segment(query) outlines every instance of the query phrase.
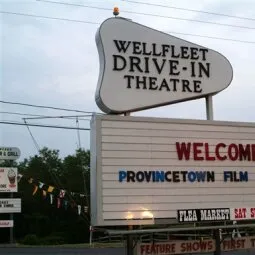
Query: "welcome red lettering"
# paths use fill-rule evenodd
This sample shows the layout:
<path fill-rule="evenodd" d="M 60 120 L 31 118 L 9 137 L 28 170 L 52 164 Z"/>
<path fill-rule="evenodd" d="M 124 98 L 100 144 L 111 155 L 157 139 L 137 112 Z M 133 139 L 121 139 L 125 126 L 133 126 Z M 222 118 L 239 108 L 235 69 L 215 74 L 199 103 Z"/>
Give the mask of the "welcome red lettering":
<path fill-rule="evenodd" d="M 176 148 L 179 161 L 180 159 L 181 161 L 184 157 L 185 160 L 189 160 L 190 159 L 190 155 L 191 143 L 187 143 L 183 142 L 182 141 L 181 146 L 179 142 L 176 142 Z"/>

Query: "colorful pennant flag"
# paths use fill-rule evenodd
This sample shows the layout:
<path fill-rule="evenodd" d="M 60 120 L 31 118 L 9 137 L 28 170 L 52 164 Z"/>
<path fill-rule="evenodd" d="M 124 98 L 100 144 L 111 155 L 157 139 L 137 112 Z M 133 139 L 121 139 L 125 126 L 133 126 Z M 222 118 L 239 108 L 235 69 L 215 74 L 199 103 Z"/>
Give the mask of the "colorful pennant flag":
<path fill-rule="evenodd" d="M 23 176 L 22 174 L 18 174 L 17 179 L 18 182 L 20 182 L 20 181 Z"/>
<path fill-rule="evenodd" d="M 44 183 L 40 182 L 39 183 L 39 187 L 41 190 L 44 185 Z"/>
<path fill-rule="evenodd" d="M 47 194 L 47 191 L 43 190 L 42 193 L 43 193 L 43 197 L 46 198 Z"/>
<path fill-rule="evenodd" d="M 53 204 L 53 196 L 54 198 L 53 194 L 50 194 L 50 203 Z"/>
<path fill-rule="evenodd" d="M 38 186 L 36 185 L 34 185 L 34 188 L 33 195 L 35 195 L 38 189 Z"/>
<path fill-rule="evenodd" d="M 49 186 L 48 189 L 49 194 L 50 193 L 53 192 L 54 188 L 53 186 Z"/>
<path fill-rule="evenodd" d="M 78 205 L 78 213 L 80 216 L 81 210 L 81 205 Z"/>
<path fill-rule="evenodd" d="M 61 204 L 61 202 L 60 198 L 57 198 L 57 208 L 60 208 Z"/>
<path fill-rule="evenodd" d="M 31 184 L 33 183 L 33 178 L 31 178 L 27 181 Z"/>
<path fill-rule="evenodd" d="M 60 190 L 59 196 L 60 198 L 64 198 L 66 191 L 64 190 Z"/>

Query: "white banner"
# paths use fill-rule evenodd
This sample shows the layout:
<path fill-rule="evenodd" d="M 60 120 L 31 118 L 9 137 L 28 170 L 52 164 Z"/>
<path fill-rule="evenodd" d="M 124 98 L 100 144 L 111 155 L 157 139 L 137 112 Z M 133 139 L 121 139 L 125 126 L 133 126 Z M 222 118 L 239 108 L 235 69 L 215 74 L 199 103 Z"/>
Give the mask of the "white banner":
<path fill-rule="evenodd" d="M 21 212 L 21 199 L 0 199 L 0 213 L 17 213 Z"/>
<path fill-rule="evenodd" d="M 14 224 L 13 220 L 0 220 L 0 228 L 10 228 L 14 226 Z"/>
<path fill-rule="evenodd" d="M 0 192 L 17 192 L 17 168 L 3 167 L 1 167 L 0 170 Z"/>

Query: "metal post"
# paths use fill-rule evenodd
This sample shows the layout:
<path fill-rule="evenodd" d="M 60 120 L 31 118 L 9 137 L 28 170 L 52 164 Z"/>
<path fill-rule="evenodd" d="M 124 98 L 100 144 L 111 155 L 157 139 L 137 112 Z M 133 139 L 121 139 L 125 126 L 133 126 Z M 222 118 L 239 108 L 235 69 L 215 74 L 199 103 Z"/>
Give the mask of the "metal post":
<path fill-rule="evenodd" d="M 10 229 L 10 244 L 13 244 L 14 242 L 14 233 L 13 229 L 14 227 L 14 223 L 12 228 L 11 226 Z M 13 213 L 10 213 L 10 221 L 13 221 Z M 10 197 L 12 200 L 13 196 L 13 192 L 10 193 Z"/>
<path fill-rule="evenodd" d="M 221 255 L 221 244 L 220 233 L 220 229 L 216 229 L 215 231 L 214 229 L 214 236 L 216 249 L 215 250 L 214 255 Z"/>
<path fill-rule="evenodd" d="M 128 234 L 127 236 L 126 249 L 126 255 L 132 255 L 134 254 L 133 249 L 133 238 L 132 234 Z M 127 227 L 129 228 L 127 229 L 132 230 L 133 228 L 133 226 L 131 225 Z"/>
<path fill-rule="evenodd" d="M 12 228 L 11 226 L 10 229 L 10 244 L 13 244 L 14 242 L 14 223 Z M 10 221 L 14 221 L 13 220 L 14 216 L 13 218 L 13 213 L 10 213 Z M 12 160 L 10 160 L 10 166 L 13 167 L 13 165 L 14 161 Z M 10 193 L 10 197 L 12 200 L 13 196 L 13 192 Z"/>
<path fill-rule="evenodd" d="M 206 110 L 207 120 L 213 120 L 213 104 L 212 95 L 207 95 L 205 99 L 206 99 Z"/>

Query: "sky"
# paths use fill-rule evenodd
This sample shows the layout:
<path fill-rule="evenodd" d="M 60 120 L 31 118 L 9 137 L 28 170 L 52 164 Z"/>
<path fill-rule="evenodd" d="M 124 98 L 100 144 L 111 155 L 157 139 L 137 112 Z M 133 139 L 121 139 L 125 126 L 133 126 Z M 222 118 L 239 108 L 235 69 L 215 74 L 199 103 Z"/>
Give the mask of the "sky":
<path fill-rule="evenodd" d="M 166 0 L 159 1 L 145 0 L 146 4 L 139 4 L 142 0 L 132 2 L 124 1 L 98 0 L 57 0 L 49 2 L 32 0 L 0 0 L 0 12 L 10 12 L 14 14 L 0 13 L 0 34 L 1 38 L 0 65 L 0 100 L 6 101 L 73 109 L 91 112 L 100 112 L 95 102 L 95 93 L 99 71 L 99 60 L 95 40 L 95 35 L 100 23 L 106 19 L 113 16 L 111 9 L 115 6 L 119 7 L 121 16 L 142 24 L 217 51 L 228 58 L 233 67 L 234 76 L 231 84 L 227 89 L 213 97 L 215 120 L 253 122 L 255 118 L 254 110 L 255 78 L 254 66 L 255 50 L 255 0 L 174 0 L 170 1 Z M 80 143 L 83 148 L 89 149 L 90 145 L 89 137 L 90 133 L 86 130 L 70 130 L 34 127 L 30 127 L 30 133 L 26 126 L 0 124 L 0 146 L 8 146 L 19 147 L 21 151 L 21 159 L 39 153 L 32 136 L 41 149 L 43 146 L 59 150 L 61 158 L 74 153 Z M 194 119 L 206 119 L 205 99 L 193 101 L 137 112 L 133 116 L 143 116 Z M 9 112 L 52 116 L 75 115 L 81 115 L 81 113 L 61 111 L 0 103 L 0 121 L 7 120 L 22 122 L 27 116 L 14 115 Z M 76 127 L 90 128 L 90 117 L 78 118 L 78 124 L 75 118 L 69 119 L 55 119 L 25 120 L 29 123 L 35 123 Z M 149 5 L 148 3 L 224 14 L 241 17 L 246 17 L 251 19 L 240 19 L 202 13 Z M 245 43 L 186 35 L 178 35 L 173 32 L 232 39 L 253 42 Z M 167 18 L 128 13 L 124 11 L 138 12 L 173 17 Z M 208 22 L 228 24 L 228 26 L 181 20 L 177 18 L 197 20 Z M 51 19 L 18 15 L 17 13 L 51 17 L 70 20 Z M 69 21 L 71 20 L 86 21 L 98 24 Z M 89 8 L 81 5 L 108 9 Z"/>

